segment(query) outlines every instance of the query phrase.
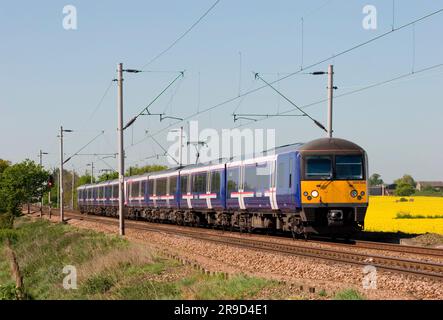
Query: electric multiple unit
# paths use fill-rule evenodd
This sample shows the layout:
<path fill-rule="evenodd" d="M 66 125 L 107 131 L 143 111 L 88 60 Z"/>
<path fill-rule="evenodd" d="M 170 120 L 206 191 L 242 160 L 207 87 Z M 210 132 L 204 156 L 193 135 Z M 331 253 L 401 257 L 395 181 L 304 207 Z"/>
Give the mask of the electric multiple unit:
<path fill-rule="evenodd" d="M 195 165 L 137 176 L 126 177 L 124 185 L 125 195 L 125 214 L 128 218 L 145 219 L 149 221 L 175 223 L 180 225 L 209 226 L 246 230 L 263 229 L 286 231 L 301 235 L 318 234 L 348 235 L 363 229 L 365 216 L 368 205 L 367 166 L 367 155 L 363 149 L 350 141 L 334 138 L 323 138 L 304 144 L 297 144 L 281 147 L 260 156 L 214 164 Z M 78 204 L 81 212 L 112 216 L 118 214 L 118 181 L 114 180 L 91 185 L 85 185 L 78 188 Z"/>

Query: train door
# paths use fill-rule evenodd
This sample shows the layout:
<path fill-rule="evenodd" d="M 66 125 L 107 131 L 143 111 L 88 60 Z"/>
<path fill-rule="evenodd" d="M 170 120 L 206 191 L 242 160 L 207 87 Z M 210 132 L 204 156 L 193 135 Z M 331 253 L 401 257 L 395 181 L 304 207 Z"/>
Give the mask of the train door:
<path fill-rule="evenodd" d="M 241 166 L 238 165 L 234 166 L 228 166 L 227 164 L 226 169 L 226 206 L 228 209 L 235 210 L 240 208 L 240 202 L 239 198 L 241 187 Z"/>
<path fill-rule="evenodd" d="M 270 199 L 270 182 L 271 162 L 268 161 L 262 162 L 245 163 L 243 170 L 242 200 L 246 209 L 259 210 L 268 210 L 271 208 Z"/>
<path fill-rule="evenodd" d="M 191 192 L 193 196 L 191 202 L 193 208 L 202 209 L 207 209 L 207 203 L 206 198 L 208 183 L 208 171 L 201 171 L 199 172 L 195 172 L 191 173 L 191 182 L 190 186 Z"/>
<path fill-rule="evenodd" d="M 276 199 L 277 205 L 280 210 L 285 211 L 291 211 L 295 210 L 296 204 L 296 193 L 297 189 L 296 172 L 295 168 L 296 166 L 296 153 L 287 153 L 289 154 L 278 155 L 276 163 L 275 177 Z"/>
<path fill-rule="evenodd" d="M 274 160 L 270 162 L 270 171 L 271 169 L 270 176 L 270 185 L 269 190 L 267 194 L 268 195 L 271 207 L 274 210 L 278 210 L 278 206 L 276 196 L 276 160 Z"/>

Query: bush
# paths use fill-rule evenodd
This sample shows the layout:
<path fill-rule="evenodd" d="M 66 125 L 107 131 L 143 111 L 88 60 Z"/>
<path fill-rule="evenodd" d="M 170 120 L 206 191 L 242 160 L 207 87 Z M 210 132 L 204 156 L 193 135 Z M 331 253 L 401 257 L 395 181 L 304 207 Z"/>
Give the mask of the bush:
<path fill-rule="evenodd" d="M 5 285 L 0 285 L 0 300 L 17 300 L 18 298 L 18 291 L 13 283 Z"/>
<path fill-rule="evenodd" d="M 1 243 L 8 239 L 12 242 L 14 242 L 16 241 L 18 236 L 18 232 L 16 230 L 10 229 L 0 229 L 0 243 Z"/>
<path fill-rule="evenodd" d="M 10 229 L 13 227 L 14 217 L 12 214 L 3 212 L 4 213 L 0 213 L 0 229 Z"/>
<path fill-rule="evenodd" d="M 105 293 L 111 289 L 112 288 L 114 284 L 114 280 L 109 276 L 103 275 L 97 275 L 86 280 L 82 287 L 82 291 L 87 294 L 95 294 L 99 293 L 101 294 Z"/>
<path fill-rule="evenodd" d="M 348 289 L 337 293 L 334 298 L 334 300 L 364 300 L 364 297 L 357 291 L 352 289 Z"/>
<path fill-rule="evenodd" d="M 443 219 L 443 215 L 428 215 L 416 214 L 412 215 L 411 213 L 407 212 L 398 212 L 395 219 Z"/>
<path fill-rule="evenodd" d="M 410 196 L 414 194 L 415 192 L 415 188 L 411 185 L 406 183 L 402 183 L 398 185 L 397 186 L 394 192 L 394 194 L 397 196 Z"/>

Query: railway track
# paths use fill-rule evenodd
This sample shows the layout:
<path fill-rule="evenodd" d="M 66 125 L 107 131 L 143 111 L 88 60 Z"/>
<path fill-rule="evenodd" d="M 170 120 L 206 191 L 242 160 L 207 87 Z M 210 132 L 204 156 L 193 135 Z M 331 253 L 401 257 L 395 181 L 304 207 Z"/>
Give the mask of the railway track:
<path fill-rule="evenodd" d="M 443 264 L 403 258 L 345 251 L 337 248 L 347 246 L 344 244 L 331 243 L 333 248 L 322 248 L 307 246 L 301 242 L 296 242 L 289 244 L 279 243 L 272 241 L 266 241 L 234 236 L 224 233 L 216 233 L 210 232 L 206 229 L 202 229 L 159 224 L 145 223 L 134 221 L 126 221 L 127 228 L 141 231 L 160 232 L 170 234 L 177 236 L 183 236 L 198 240 L 209 241 L 214 243 L 280 254 L 306 257 L 339 263 L 344 263 L 362 266 L 370 265 L 382 270 L 436 280 L 443 281 Z M 114 219 L 109 217 L 85 215 L 74 212 L 66 212 L 67 218 L 96 222 L 107 225 L 117 226 L 119 222 Z M 428 248 L 417 248 L 426 250 L 415 250 L 415 247 L 406 247 L 404 252 L 412 253 L 406 250 L 413 249 L 413 254 L 439 254 Z M 397 245 L 389 244 L 381 244 L 377 243 L 377 250 L 388 250 Z M 360 242 L 357 246 L 367 249 L 374 249 L 371 242 Z"/>
<path fill-rule="evenodd" d="M 395 252 L 411 254 L 431 256 L 436 257 L 441 257 L 443 260 L 443 249 L 432 248 L 413 246 L 403 245 L 388 243 L 369 241 L 358 240 L 354 240 L 352 244 L 340 243 L 335 242 L 313 241 L 309 242 L 323 244 L 325 243 L 332 244 L 335 246 L 349 247 L 376 250 Z"/>

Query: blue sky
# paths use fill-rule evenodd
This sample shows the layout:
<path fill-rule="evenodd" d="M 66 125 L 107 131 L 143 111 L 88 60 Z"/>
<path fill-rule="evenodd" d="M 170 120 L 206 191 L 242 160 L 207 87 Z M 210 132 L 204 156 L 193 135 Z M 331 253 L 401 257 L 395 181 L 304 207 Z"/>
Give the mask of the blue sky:
<path fill-rule="evenodd" d="M 140 68 L 165 48 L 195 21 L 214 2 L 201 0 L 183 1 L 111 1 L 25 1 L 3 2 L 0 6 L 1 61 L 0 96 L 1 128 L 0 157 L 16 162 L 28 158 L 36 160 L 39 148 L 51 153 L 43 159 L 46 167 L 55 167 L 58 160 L 57 131 L 61 125 L 77 131 L 66 136 L 65 151 L 69 156 L 102 130 L 106 133 L 86 149 L 85 153 L 111 153 L 116 151 L 116 87 L 112 86 L 96 113 L 91 114 L 115 75 L 116 63 L 123 62 L 127 68 Z M 222 0 L 211 13 L 193 30 L 173 48 L 147 68 L 153 70 L 186 70 L 185 78 L 172 87 L 152 108 L 152 112 L 164 112 L 183 117 L 221 102 L 260 85 L 253 77 L 252 71 L 261 72 L 267 80 L 275 80 L 280 75 L 299 70 L 301 65 L 301 17 L 304 16 L 304 67 L 392 29 L 392 1 L 382 1 L 285 1 Z M 379 172 L 389 182 L 407 172 L 420 180 L 443 180 L 443 157 L 441 131 L 443 116 L 443 67 L 336 100 L 334 112 L 335 136 L 355 141 L 368 151 L 371 172 Z M 335 81 L 339 94 L 443 62 L 443 12 L 415 25 L 415 56 L 413 49 L 413 27 L 406 28 L 331 61 L 335 67 Z M 144 73 L 125 77 L 125 119 L 132 117 L 176 76 L 171 73 Z M 276 128 L 277 144 L 312 140 L 325 134 L 305 118 L 278 118 L 250 124 L 250 128 Z M 169 125 L 169 119 L 161 123 L 155 117 L 141 117 L 126 135 L 128 163 L 143 165 L 152 162 L 139 160 L 162 151 L 150 140 L 131 146 L 145 137 L 145 130 L 157 131 Z M 326 98 L 326 77 L 301 74 L 280 82 L 278 87 L 298 104 L 302 105 Z M 236 112 L 274 113 L 291 107 L 268 88 L 246 97 Z M 395 25 L 399 26 L 443 7 L 443 0 L 396 0 Z M 235 126 L 231 114 L 238 105 L 237 101 L 197 116 L 200 128 L 231 128 Z M 63 6 L 73 4 L 78 10 L 78 30 L 63 30 Z M 378 30 L 364 30 L 362 8 L 368 4 L 376 6 L 378 15 Z M 84 173 L 86 162 L 95 161 L 98 170 L 108 167 L 95 157 L 75 157 L 67 169 L 74 167 Z M 305 109 L 316 118 L 326 123 L 326 103 Z M 164 132 L 156 136 L 159 142 L 168 146 Z M 328 62 L 306 72 L 327 69 Z M 111 166 L 116 167 L 115 159 L 106 159 Z M 243 59 L 240 73 L 239 52 Z"/>

